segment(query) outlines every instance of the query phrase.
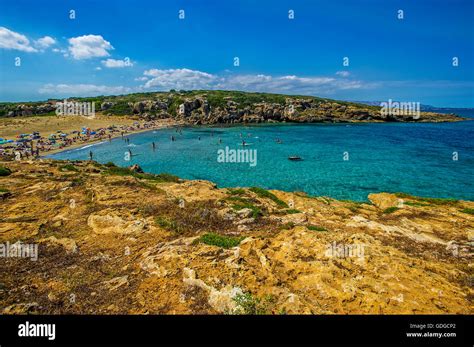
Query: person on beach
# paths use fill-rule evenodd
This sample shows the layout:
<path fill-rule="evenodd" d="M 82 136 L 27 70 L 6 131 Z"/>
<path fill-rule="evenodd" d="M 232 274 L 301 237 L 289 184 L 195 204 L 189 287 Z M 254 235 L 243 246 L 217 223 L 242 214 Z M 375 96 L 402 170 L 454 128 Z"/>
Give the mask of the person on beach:
<path fill-rule="evenodd" d="M 171 140 L 172 142 L 175 141 L 175 137 L 173 136 L 171 136 Z"/>
<path fill-rule="evenodd" d="M 246 144 L 245 140 L 242 140 L 242 146 L 245 146 Z"/>
<path fill-rule="evenodd" d="M 89 156 L 91 162 L 93 159 L 93 152 L 91 151 L 89 151 Z"/>
<path fill-rule="evenodd" d="M 128 151 L 131 158 L 133 155 L 131 150 L 129 148 Z"/>
<path fill-rule="evenodd" d="M 218 138 L 220 139 L 218 140 L 220 145 L 222 142 L 221 138 Z"/>
<path fill-rule="evenodd" d="M 112 135 L 108 134 L 109 142 L 111 142 L 111 136 Z"/>
<path fill-rule="evenodd" d="M 156 150 L 156 146 L 155 142 L 152 142 L 152 147 L 154 152 Z"/>
<path fill-rule="evenodd" d="M 200 135 L 198 138 L 199 142 L 201 139 Z"/>

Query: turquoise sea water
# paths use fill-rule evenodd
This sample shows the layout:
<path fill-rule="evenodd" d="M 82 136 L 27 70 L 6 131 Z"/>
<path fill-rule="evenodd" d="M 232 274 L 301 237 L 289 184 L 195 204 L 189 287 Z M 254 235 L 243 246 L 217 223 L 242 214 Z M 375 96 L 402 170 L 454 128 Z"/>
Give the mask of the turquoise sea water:
<path fill-rule="evenodd" d="M 474 200 L 474 120 L 454 123 L 424 124 L 394 123 L 372 124 L 298 124 L 221 127 L 191 127 L 182 129 L 182 134 L 176 133 L 176 129 L 165 129 L 130 135 L 130 146 L 119 138 L 86 148 L 70 150 L 49 157 L 57 159 L 87 160 L 91 149 L 94 154 L 94 159 L 103 163 L 111 161 L 120 166 L 140 165 L 145 171 L 155 173 L 168 172 L 187 179 L 203 179 L 213 181 L 220 187 L 254 186 L 289 191 L 304 191 L 312 195 L 323 195 L 339 199 L 366 200 L 369 193 L 378 192 L 404 192 L 420 196 L 465 199 Z M 252 167 L 247 163 L 218 163 L 218 150 L 227 146 L 231 149 L 242 149 L 240 134 L 249 145 L 243 148 L 257 150 L 257 165 Z M 301 156 L 303 161 L 291 161 L 286 158 L 293 155 Z M 133 155 L 130 161 L 125 161 L 125 153 L 130 149 Z M 152 140 L 157 144 L 157 151 L 152 150 Z M 453 160 L 453 152 L 458 152 L 458 161 Z M 344 152 L 348 152 L 349 160 L 344 160 Z M 283 143 L 277 144 L 275 138 L 280 138 Z M 173 142 L 169 139 L 172 135 L 177 139 Z"/>

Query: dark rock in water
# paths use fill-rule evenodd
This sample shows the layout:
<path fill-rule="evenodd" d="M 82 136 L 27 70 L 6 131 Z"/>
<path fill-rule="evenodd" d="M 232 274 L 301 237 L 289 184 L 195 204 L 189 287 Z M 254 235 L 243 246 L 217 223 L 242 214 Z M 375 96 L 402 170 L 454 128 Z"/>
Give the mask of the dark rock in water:
<path fill-rule="evenodd" d="M 129 167 L 130 171 L 132 171 L 138 173 L 144 173 L 144 172 L 141 167 L 137 164 L 133 164 L 135 165 Z"/>

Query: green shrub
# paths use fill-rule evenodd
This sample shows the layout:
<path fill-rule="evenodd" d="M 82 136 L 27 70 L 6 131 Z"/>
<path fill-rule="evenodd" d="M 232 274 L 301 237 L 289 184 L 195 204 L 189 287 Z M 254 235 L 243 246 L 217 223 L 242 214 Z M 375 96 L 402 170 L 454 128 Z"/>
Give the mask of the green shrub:
<path fill-rule="evenodd" d="M 240 195 L 245 195 L 246 191 L 244 189 L 238 188 L 228 188 L 227 190 L 228 194 L 233 195 L 237 195 L 242 196 Z"/>
<path fill-rule="evenodd" d="M 283 208 L 287 208 L 289 207 L 285 202 L 281 200 L 272 193 L 264 189 L 257 187 L 253 187 L 249 189 L 249 190 L 253 192 L 262 198 L 267 198 L 271 200 L 276 203 L 279 207 Z"/>
<path fill-rule="evenodd" d="M 395 193 L 396 196 L 400 198 L 410 199 L 420 201 L 431 204 L 438 205 L 453 205 L 458 203 L 458 200 L 450 198 L 430 198 L 416 197 L 409 194 L 403 193 Z M 404 202 L 405 204 L 410 205 L 408 202 Z M 414 206 L 422 206 L 420 205 L 411 205 Z"/>
<path fill-rule="evenodd" d="M 288 209 L 284 211 L 287 213 L 285 214 L 294 214 L 301 213 L 301 211 L 296 209 Z"/>
<path fill-rule="evenodd" d="M 72 164 L 66 164 L 60 167 L 60 171 L 71 171 L 78 172 L 79 170 Z"/>
<path fill-rule="evenodd" d="M 155 218 L 155 223 L 164 229 L 170 231 L 178 233 L 180 233 L 182 228 L 175 221 L 170 218 L 165 217 L 161 216 L 159 216 Z"/>
<path fill-rule="evenodd" d="M 226 249 L 238 246 L 240 243 L 244 238 L 245 237 L 235 237 L 225 236 L 214 233 L 206 233 L 200 237 L 199 241 L 208 245 L 218 246 L 219 247 L 226 248 Z"/>
<path fill-rule="evenodd" d="M 254 205 L 250 203 L 246 203 L 244 204 L 234 204 L 231 206 L 234 210 L 238 211 L 247 208 L 252 210 L 252 217 L 256 219 L 261 215 L 262 215 L 262 213 L 261 209 Z"/>
<path fill-rule="evenodd" d="M 261 209 L 253 204 L 249 199 L 244 198 L 237 196 L 232 196 L 225 199 L 227 201 L 234 202 L 231 206 L 234 210 L 238 211 L 247 208 L 252 210 L 252 217 L 254 218 L 258 218 L 262 213 Z"/>
<path fill-rule="evenodd" d="M 396 196 L 400 198 L 409 198 L 413 199 L 416 198 L 411 195 L 406 193 L 397 192 L 399 193 L 395 193 Z"/>
<path fill-rule="evenodd" d="M 119 166 L 108 167 L 108 169 L 103 173 L 105 174 L 123 176 L 130 176 L 141 179 L 151 180 L 157 182 L 179 182 L 179 177 L 167 173 L 155 174 L 143 173 L 139 173 L 132 171 L 128 168 L 118 167 Z"/>
<path fill-rule="evenodd" d="M 323 227 L 314 225 L 307 225 L 307 229 L 310 230 L 315 231 L 319 231 L 324 232 L 322 231 L 327 231 L 327 229 Z"/>
<path fill-rule="evenodd" d="M 459 211 L 465 213 L 469 214 L 474 215 L 474 209 L 470 208 L 465 208 Z"/>
<path fill-rule="evenodd" d="M 11 174 L 11 170 L 8 168 L 1 166 L 0 167 L 0 176 L 9 176 Z"/>
<path fill-rule="evenodd" d="M 404 202 L 405 205 L 417 207 L 430 206 L 430 204 L 423 203 L 417 202 L 405 201 L 407 202 Z"/>
<path fill-rule="evenodd" d="M 275 301 L 274 297 L 270 295 L 266 296 L 262 299 L 254 297 L 249 293 L 242 294 L 237 294 L 233 299 L 236 304 L 236 308 L 233 313 L 235 314 L 254 315 L 263 315 L 271 313 L 270 307 Z"/>
<path fill-rule="evenodd" d="M 390 208 L 386 208 L 383 212 L 385 214 L 389 214 L 394 212 L 400 209 L 397 207 L 388 207 Z"/>
<path fill-rule="evenodd" d="M 436 205 L 454 205 L 458 203 L 458 200 L 450 198 L 418 198 L 419 201 L 421 201 Z"/>

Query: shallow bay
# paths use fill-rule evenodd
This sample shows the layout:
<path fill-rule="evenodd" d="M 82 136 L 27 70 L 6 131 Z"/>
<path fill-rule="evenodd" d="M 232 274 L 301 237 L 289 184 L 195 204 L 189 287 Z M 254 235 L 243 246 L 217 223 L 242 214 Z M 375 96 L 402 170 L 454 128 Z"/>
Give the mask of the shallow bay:
<path fill-rule="evenodd" d="M 86 148 L 70 150 L 49 156 L 56 159 L 87 160 L 91 149 L 95 160 L 104 163 L 111 161 L 120 166 L 140 165 L 145 171 L 156 173 L 167 172 L 186 179 L 201 179 L 213 181 L 220 187 L 253 186 L 290 191 L 303 191 L 311 195 L 328 196 L 339 199 L 366 201 L 368 193 L 381 192 L 402 192 L 420 196 L 474 200 L 474 121 L 451 123 L 436 123 L 316 124 L 289 124 L 219 127 L 183 127 L 181 134 L 174 129 L 165 129 L 130 135 L 130 145 L 120 138 Z M 246 149 L 257 150 L 257 164 L 218 162 L 218 150 L 227 146 L 232 149 L 242 149 L 242 139 L 249 144 Z M 303 161 L 289 161 L 288 156 L 300 156 Z M 133 155 L 129 161 L 125 160 L 129 149 Z M 156 144 L 156 151 L 152 150 L 152 142 Z M 172 135 L 177 141 L 170 141 Z M 276 143 L 277 137 L 282 143 Z"/>

